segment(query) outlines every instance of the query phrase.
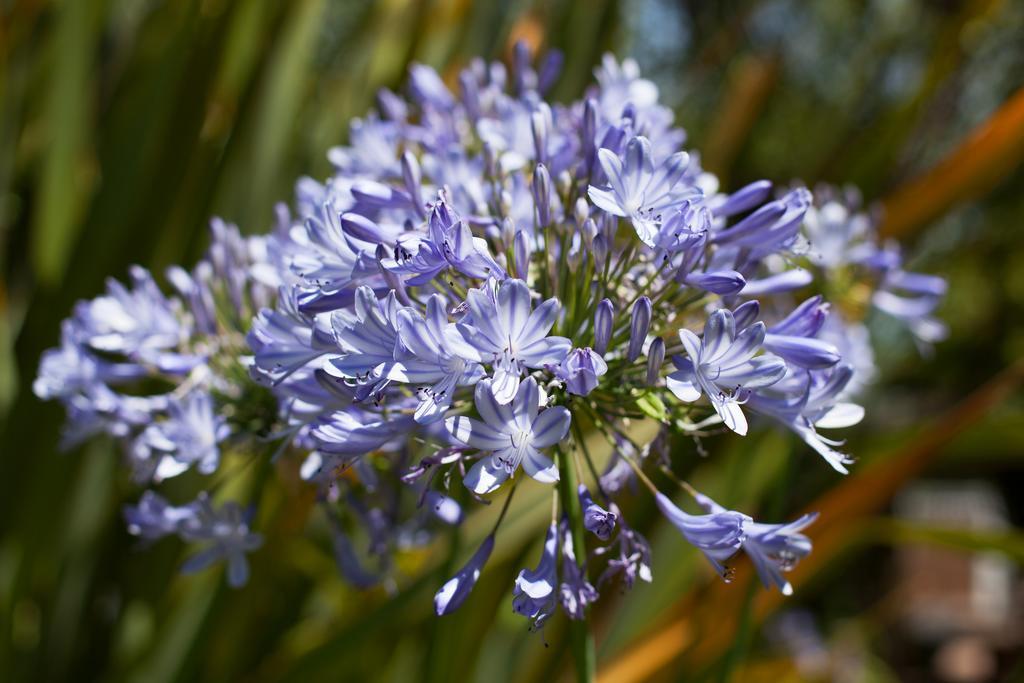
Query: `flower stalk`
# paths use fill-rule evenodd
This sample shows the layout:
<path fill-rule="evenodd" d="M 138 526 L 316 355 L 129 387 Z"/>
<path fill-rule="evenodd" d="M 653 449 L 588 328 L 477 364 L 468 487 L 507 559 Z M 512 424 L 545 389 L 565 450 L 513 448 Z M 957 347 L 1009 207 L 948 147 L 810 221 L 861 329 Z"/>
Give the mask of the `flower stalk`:
<path fill-rule="evenodd" d="M 559 496 L 561 500 L 563 512 L 567 519 L 575 556 L 583 561 L 587 556 L 582 509 L 577 494 L 577 481 L 571 451 L 561 444 L 557 449 L 557 455 L 560 479 L 559 484 Z M 569 624 L 569 639 L 578 683 L 593 683 L 596 675 L 596 656 L 593 635 L 590 625 L 589 612 L 585 612 L 582 619 L 570 619 Z"/>

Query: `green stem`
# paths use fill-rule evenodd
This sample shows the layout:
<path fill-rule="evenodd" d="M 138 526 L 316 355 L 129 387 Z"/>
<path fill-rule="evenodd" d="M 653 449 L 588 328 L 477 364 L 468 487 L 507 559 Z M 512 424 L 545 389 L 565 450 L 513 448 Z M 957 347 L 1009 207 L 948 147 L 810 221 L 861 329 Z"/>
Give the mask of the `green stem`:
<path fill-rule="evenodd" d="M 586 557 L 582 511 L 576 489 L 577 485 L 574 467 L 569 453 L 564 448 L 558 447 L 558 460 L 560 480 L 559 484 L 563 510 L 567 517 L 573 544 L 573 549 L 578 561 L 583 562 Z M 582 683 L 591 683 L 595 680 L 596 670 L 595 649 L 588 615 L 580 620 L 569 620 L 570 644 L 575 664 L 577 682 Z"/>

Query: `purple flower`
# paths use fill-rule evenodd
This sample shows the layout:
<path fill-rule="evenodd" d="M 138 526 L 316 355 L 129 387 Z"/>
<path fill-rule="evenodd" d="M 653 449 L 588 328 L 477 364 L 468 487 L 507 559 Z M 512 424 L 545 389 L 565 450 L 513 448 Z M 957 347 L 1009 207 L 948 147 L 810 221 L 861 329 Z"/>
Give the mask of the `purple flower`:
<path fill-rule="evenodd" d="M 331 322 L 336 341 L 342 351 L 330 360 L 330 364 L 343 376 L 353 378 L 363 378 L 373 370 L 386 368 L 394 361 L 398 335 L 397 331 L 399 306 L 394 291 L 389 292 L 385 299 L 380 300 L 369 286 L 361 286 L 356 289 L 353 310 L 340 310 L 331 314 Z"/>
<path fill-rule="evenodd" d="M 650 326 L 652 311 L 651 299 L 642 295 L 633 306 L 631 320 L 630 334 L 626 357 L 629 362 L 636 360 L 640 354 Z"/>
<path fill-rule="evenodd" d="M 348 297 L 353 283 L 378 273 L 378 267 L 371 245 L 353 239 L 343 229 L 339 212 L 331 201 L 320 204 L 316 213 L 306 217 L 304 234 L 295 232 L 302 237 L 298 247 L 290 255 L 290 267 L 292 272 L 305 282 L 305 290 L 299 300 L 299 308 L 308 314 L 334 309 Z"/>
<path fill-rule="evenodd" d="M 818 513 L 808 513 L 788 524 L 769 524 L 747 521 L 744 526 L 745 537 L 742 543 L 742 548 L 752 560 L 762 582 L 766 589 L 775 586 L 785 595 L 791 595 L 793 591 L 792 585 L 783 577 L 782 573 L 789 571 L 803 558 L 809 554 L 812 548 L 810 538 L 799 532 L 815 521 Z M 716 514 L 728 513 L 727 510 L 706 496 L 697 494 L 697 503 L 709 513 Z"/>
<path fill-rule="evenodd" d="M 75 394 L 88 393 L 100 384 L 118 384 L 141 378 L 146 374 L 146 369 L 134 363 L 117 363 L 103 360 L 73 340 L 76 332 L 72 321 L 65 321 L 62 326 L 61 345 L 44 352 L 40 360 L 38 375 L 33 384 L 33 392 L 41 399 L 65 398 Z"/>
<path fill-rule="evenodd" d="M 749 184 L 727 196 L 722 195 L 720 200 L 715 203 L 713 210 L 715 216 L 724 218 L 743 213 L 761 205 L 770 196 L 772 184 L 769 180 L 760 180 Z"/>
<path fill-rule="evenodd" d="M 945 294 L 947 284 L 945 280 L 939 277 L 895 270 L 887 273 L 880 289 L 875 292 L 872 298 L 872 303 L 875 308 L 903 322 L 920 342 L 925 345 L 936 343 L 944 339 L 948 331 L 944 323 L 935 318 L 933 314 L 940 304 Z"/>
<path fill-rule="evenodd" d="M 132 447 L 134 460 L 147 461 L 153 469 L 152 476 L 156 481 L 176 476 L 195 464 L 201 474 L 212 474 L 218 467 L 220 456 L 218 444 L 228 436 L 230 430 L 224 418 L 215 413 L 212 398 L 206 391 L 195 390 L 183 399 L 172 399 L 167 406 L 168 419 L 148 426 L 136 440 Z"/>
<path fill-rule="evenodd" d="M 189 558 L 182 567 L 182 572 L 187 574 L 197 572 L 220 560 L 226 560 L 228 567 L 228 584 L 237 589 L 248 582 L 249 570 L 246 554 L 262 546 L 262 536 L 250 531 L 248 518 L 237 503 L 228 502 L 216 511 L 205 494 L 201 494 L 195 502 L 197 513 L 194 518 L 183 521 L 178 532 L 187 541 L 207 543 L 207 547 Z"/>
<path fill-rule="evenodd" d="M 262 309 L 254 320 L 246 339 L 254 354 L 252 370 L 255 376 L 268 383 L 277 383 L 319 358 L 329 350 L 336 350 L 332 332 L 298 310 L 298 304 L 294 296 L 281 295 L 276 309 Z"/>
<path fill-rule="evenodd" d="M 480 279 L 505 277 L 504 271 L 489 254 L 486 241 L 473 235 L 469 227 L 448 204 L 442 195 L 431 209 L 427 224 L 427 234 L 406 233 L 401 236 L 395 249 L 394 258 L 381 260 L 383 267 L 400 275 L 411 276 L 405 281 L 408 286 L 419 286 L 428 283 L 449 267 L 469 277 Z"/>
<path fill-rule="evenodd" d="M 151 540 L 175 533 L 186 541 L 208 543 L 207 547 L 187 560 L 181 569 L 184 574 L 197 572 L 222 559 L 228 562 L 228 584 L 236 588 L 247 583 L 249 571 L 246 554 L 262 546 L 262 536 L 249 531 L 249 521 L 235 502 L 225 503 L 219 510 L 215 510 L 205 492 L 189 505 L 179 507 L 171 506 L 158 494 L 146 491 L 137 506 L 127 506 L 124 511 L 129 533 Z"/>
<path fill-rule="evenodd" d="M 747 432 L 747 422 L 740 407 L 752 390 L 772 385 L 785 375 L 786 367 L 782 360 L 769 354 L 754 358 L 765 338 L 765 326 L 760 322 L 745 328 L 737 334 L 733 313 L 726 309 L 719 309 L 710 316 L 701 339 L 688 329 L 681 329 L 678 333 L 689 358 L 674 357 L 673 361 L 678 369 L 667 378 L 668 387 L 681 401 L 694 402 L 703 394 L 707 396 L 712 405 L 727 427 L 742 435 Z"/>
<path fill-rule="evenodd" d="M 606 510 L 594 502 L 592 496 L 585 485 L 581 484 L 577 487 L 583 515 L 584 528 L 593 533 L 602 541 L 606 541 L 610 539 L 616 525 L 617 515 L 613 512 Z"/>
<path fill-rule="evenodd" d="M 648 360 L 646 378 L 646 384 L 649 386 L 655 386 L 660 376 L 660 371 L 665 359 L 665 347 L 664 340 L 660 337 L 655 337 L 649 346 L 648 351 Z"/>
<path fill-rule="evenodd" d="M 584 570 L 578 562 L 574 552 L 572 537 L 567 525 L 563 524 L 562 535 L 562 579 L 559 588 L 559 601 L 569 618 L 579 620 L 584 618 L 587 606 L 595 602 L 599 596 L 597 591 L 592 584 L 588 581 Z"/>
<path fill-rule="evenodd" d="M 451 613 L 458 609 L 468 596 L 474 587 L 494 547 L 494 534 L 486 537 L 481 545 L 467 563 L 450 579 L 438 590 L 434 597 L 435 612 L 440 616 Z"/>
<path fill-rule="evenodd" d="M 657 507 L 680 532 L 687 541 L 701 550 L 718 573 L 727 579 L 729 575 L 723 564 L 739 550 L 745 538 L 744 527 L 751 518 L 736 512 L 727 511 L 715 512 L 704 515 L 691 515 L 680 509 L 664 494 L 656 493 Z"/>
<path fill-rule="evenodd" d="M 552 446 L 564 438 L 570 426 L 571 416 L 566 408 L 559 406 L 540 410 L 542 391 L 532 377 L 521 383 L 511 404 L 500 404 L 494 395 L 491 380 L 484 380 L 477 384 L 475 392 L 475 405 L 483 421 L 463 416 L 450 417 L 446 421 L 446 427 L 455 440 L 491 454 L 478 461 L 467 473 L 463 482 L 466 487 L 478 494 L 490 493 L 502 485 L 521 464 L 528 475 L 542 483 L 553 483 L 559 480 L 557 467 L 539 449 Z"/>
<path fill-rule="evenodd" d="M 339 572 L 359 588 L 400 581 L 393 553 L 428 545 L 438 532 L 469 515 L 450 492 L 454 476 L 479 500 L 515 477 L 558 482 L 553 450 L 570 457 L 567 435 L 574 417 L 597 427 L 616 448 L 599 483 L 599 505 L 583 485 L 555 507 L 579 503 L 583 514 L 569 534 L 565 520 L 550 528 L 538 566 L 517 576 L 513 606 L 539 628 L 560 605 L 576 620 L 599 595 L 588 579 L 580 534 L 590 531 L 607 568 L 600 580 L 622 575 L 623 586 L 651 580 L 650 547 L 610 498 L 638 489 L 634 462 L 669 469 L 672 433 L 692 436 L 703 456 L 714 424 L 745 434 L 749 408 L 795 432 L 841 472 L 851 460 L 818 431 L 854 424 L 864 411 L 848 401 L 854 369 L 872 371 L 865 329 L 828 315 L 827 303 L 799 294 L 819 274 L 825 288 L 898 318 L 922 341 L 938 339 L 945 329 L 934 316 L 947 286 L 941 279 L 906 271 L 898 245 L 880 242 L 872 217 L 819 197 L 819 209 L 802 187 L 774 195 L 771 183 L 759 180 L 730 194 L 683 149 L 685 135 L 632 60 L 605 58 L 585 99 L 567 105 L 544 102 L 560 59 L 534 64 L 528 47 L 516 46 L 511 66 L 475 59 L 458 77 L 457 93 L 431 68 L 414 64 L 405 98 L 385 89 L 378 94 L 378 113 L 352 123 L 347 145 L 329 150 L 333 174 L 322 181 L 300 178 L 291 206 L 277 205 L 271 235 L 248 237 L 217 218 L 211 222 L 211 246 L 193 270 L 173 266 L 166 275 L 176 293 L 165 297 L 147 272 L 136 267 L 127 286 L 111 282 L 102 297 L 79 303 L 61 330 L 60 346 L 43 354 L 34 391 L 64 404 L 66 444 L 104 433 L 119 441 L 138 480 L 153 482 L 190 470 L 174 488 L 216 471 L 225 443 L 255 450 L 265 440 L 300 458 L 299 471 L 325 506 Z M 184 567 L 191 572 L 223 558 L 233 586 L 248 575 L 246 553 L 261 543 L 249 527 L 252 511 L 231 503 L 216 509 L 206 496 L 179 507 L 149 492 L 125 511 L 130 531 L 148 541 L 172 534 L 205 545 Z M 805 517 L 787 525 L 763 525 L 697 495 L 708 514 L 688 515 L 659 493 L 657 506 L 718 569 L 741 547 L 751 555 L 764 582 L 790 592 L 782 573 L 809 551 Z M 467 598 L 495 546 L 494 532 L 435 596 L 435 611 L 450 614 Z M 631 416 L 672 400 L 668 391 L 687 403 L 706 399 L 715 410 L 685 408 L 642 446 L 629 441 Z M 680 330 L 681 348 L 664 333 L 665 325 L 687 326 L 695 317 L 708 318 L 703 331 Z"/>
<path fill-rule="evenodd" d="M 825 341 L 814 338 L 823 325 L 828 315 L 828 305 L 823 303 L 820 296 L 809 298 L 795 309 L 784 319 L 767 330 L 763 345 L 765 349 L 781 357 L 789 363 L 804 368 L 821 369 L 833 366 L 840 361 L 839 350 L 833 345 Z"/>
<path fill-rule="evenodd" d="M 691 273 L 685 279 L 686 284 L 708 292 L 725 296 L 738 293 L 746 287 L 747 281 L 742 274 L 734 270 L 719 270 L 700 273 Z"/>
<path fill-rule="evenodd" d="M 679 193 L 672 191 L 686 172 L 690 157 L 684 152 L 677 152 L 668 157 L 655 169 L 650 141 L 644 137 L 633 137 L 627 145 L 624 161 L 611 150 L 603 148 L 598 150 L 598 158 L 609 184 L 608 188 L 591 185 L 588 189 L 588 196 L 600 208 L 613 215 L 630 219 L 641 241 L 653 247 L 663 219 L 662 214 L 681 200 Z"/>
<path fill-rule="evenodd" d="M 794 268 L 761 278 L 748 280 L 746 286 L 741 290 L 741 294 L 746 297 L 752 297 L 789 292 L 800 289 L 812 283 L 815 278 L 811 272 L 802 268 Z"/>
<path fill-rule="evenodd" d="M 843 428 L 855 425 L 863 418 L 864 411 L 861 406 L 841 400 L 843 392 L 853 376 L 853 367 L 847 364 L 840 364 L 831 369 L 822 371 L 791 370 L 781 382 L 766 389 L 759 390 L 748 397 L 748 406 L 756 412 L 772 417 L 795 432 L 836 470 L 844 474 L 848 472 L 846 466 L 852 462 L 849 457 L 835 449 L 843 443 L 820 436 L 817 429 Z"/>
<path fill-rule="evenodd" d="M 345 456 L 347 461 L 381 448 L 390 441 L 407 432 L 414 423 L 411 417 L 399 416 L 388 419 L 377 413 L 361 410 L 353 407 L 343 411 L 338 411 L 322 417 L 311 427 L 310 434 L 315 441 L 319 450 L 324 453 Z"/>
<path fill-rule="evenodd" d="M 612 54 L 607 53 L 603 56 L 601 66 L 595 69 L 595 76 L 601 87 L 601 103 L 605 118 L 614 119 L 621 114 L 623 106 L 627 103 L 641 109 L 657 106 L 659 95 L 657 86 L 651 81 L 641 77 L 639 66 L 635 60 L 628 58 L 619 63 Z"/>
<path fill-rule="evenodd" d="M 598 581 L 601 584 L 620 573 L 627 588 L 631 588 L 637 579 L 648 583 L 652 581 L 651 564 L 651 553 L 649 544 L 643 536 L 628 525 L 615 504 L 611 502 L 610 507 L 611 514 L 615 514 L 619 521 L 620 531 L 612 545 L 599 547 L 593 552 L 598 556 L 615 552 L 609 558 L 607 568 Z"/>
<path fill-rule="evenodd" d="M 531 312 L 530 288 L 522 280 L 510 279 L 499 283 L 495 295 L 479 289 L 470 290 L 467 296 L 470 320 L 455 324 L 446 337 L 452 351 L 469 361 L 491 363 L 494 367 L 493 385 L 496 401 L 507 404 L 517 392 L 523 368 L 539 368 L 560 364 L 570 350 L 571 342 L 565 337 L 547 336 L 558 315 L 559 307 L 557 299 L 548 299 Z"/>
<path fill-rule="evenodd" d="M 599 378 L 607 372 L 608 367 L 603 358 L 588 347 L 573 349 L 558 367 L 554 368 L 554 375 L 564 382 L 567 391 L 572 394 L 585 396 L 595 389 L 599 382 Z"/>
<path fill-rule="evenodd" d="M 112 278 L 107 281 L 107 293 L 92 300 L 79 302 L 76 306 L 73 321 L 75 338 L 91 349 L 101 353 L 120 354 L 134 361 L 154 366 L 164 373 L 185 374 L 204 360 L 199 356 L 177 351 L 188 338 L 190 331 L 181 319 L 180 302 L 166 298 L 157 286 L 150 273 L 141 267 L 135 266 L 130 271 L 132 286 L 131 290 Z"/>
<path fill-rule="evenodd" d="M 558 530 L 557 525 L 552 522 L 547 533 L 540 561 L 534 570 L 523 569 L 517 576 L 513 590 L 513 611 L 532 621 L 531 628 L 535 630 L 541 628 L 546 620 L 552 615 L 556 607 L 558 595 L 556 590 L 558 586 L 556 557 Z"/>
<path fill-rule="evenodd" d="M 804 188 L 799 188 L 789 192 L 782 198 L 765 204 L 749 215 L 730 227 L 716 233 L 712 239 L 716 244 L 753 249 L 755 253 L 764 254 L 786 249 L 793 245 L 798 237 L 805 213 L 811 205 L 812 197 L 809 191 Z"/>
<path fill-rule="evenodd" d="M 462 522 L 463 516 L 463 511 L 459 503 L 452 498 L 434 490 L 428 490 L 423 497 L 423 503 L 431 512 L 437 518 L 448 525 L 457 526 Z"/>
<path fill-rule="evenodd" d="M 606 353 L 608 345 L 611 339 L 614 312 L 614 308 L 612 303 L 609 299 L 605 298 L 598 303 L 595 313 L 594 322 L 595 351 L 602 356 Z"/>
<path fill-rule="evenodd" d="M 409 86 L 412 95 L 420 104 L 446 110 L 455 105 L 455 99 L 438 74 L 433 68 L 415 62 L 409 68 L 410 81 Z"/>
<path fill-rule="evenodd" d="M 145 491 L 137 504 L 133 506 L 125 506 L 123 510 L 129 533 L 144 539 L 153 540 L 177 533 L 182 523 L 195 517 L 198 511 L 198 506 L 194 503 L 180 507 L 172 506 L 161 496 L 152 491 Z"/>
<path fill-rule="evenodd" d="M 429 296 L 425 318 L 408 307 L 398 312 L 398 335 L 408 354 L 401 354 L 397 360 L 389 365 L 387 378 L 393 381 L 423 385 L 418 391 L 420 402 L 415 414 L 416 421 L 424 424 L 440 420 L 451 405 L 456 387 L 474 384 L 483 378 L 483 368 L 477 363 L 470 362 L 452 353 L 445 339 L 445 331 L 449 325 L 444 299 L 437 294 Z"/>

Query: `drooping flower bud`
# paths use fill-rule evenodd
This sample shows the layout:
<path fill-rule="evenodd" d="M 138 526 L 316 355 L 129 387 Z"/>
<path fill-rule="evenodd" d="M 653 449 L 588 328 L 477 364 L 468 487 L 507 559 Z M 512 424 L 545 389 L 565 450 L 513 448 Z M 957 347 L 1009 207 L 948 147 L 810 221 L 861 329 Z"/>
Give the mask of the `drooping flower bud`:
<path fill-rule="evenodd" d="M 585 529 L 595 534 L 601 541 L 608 541 L 616 525 L 617 515 L 603 508 L 594 501 L 589 491 L 585 485 L 581 484 L 578 487 L 578 494 L 582 508 L 584 525 Z"/>
<path fill-rule="evenodd" d="M 447 524 L 454 526 L 460 524 L 463 518 L 463 511 L 459 503 L 449 496 L 434 490 L 429 490 L 425 495 L 423 502 L 435 517 Z"/>
<path fill-rule="evenodd" d="M 662 514 L 675 526 L 689 543 L 700 549 L 718 573 L 729 581 L 731 574 L 723 564 L 739 550 L 744 539 L 744 526 L 752 520 L 739 512 L 727 511 L 716 512 L 704 515 L 691 515 L 680 509 L 666 496 L 660 492 L 655 495 L 657 505 Z"/>
<path fill-rule="evenodd" d="M 589 348 L 578 348 L 572 350 L 555 370 L 555 375 L 565 383 L 568 393 L 584 396 L 590 393 L 598 385 L 599 377 L 605 374 L 608 368 L 602 357 Z"/>
<path fill-rule="evenodd" d="M 468 596 L 474 587 L 494 547 L 494 534 L 488 536 L 467 563 L 448 581 L 438 590 L 434 597 L 435 611 L 439 616 L 451 613 L 458 609 Z"/>

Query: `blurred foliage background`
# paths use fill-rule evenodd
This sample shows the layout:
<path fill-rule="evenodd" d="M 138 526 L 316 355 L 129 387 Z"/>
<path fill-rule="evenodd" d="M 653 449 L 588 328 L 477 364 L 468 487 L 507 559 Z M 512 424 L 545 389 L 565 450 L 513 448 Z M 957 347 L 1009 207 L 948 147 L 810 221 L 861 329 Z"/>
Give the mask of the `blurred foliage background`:
<path fill-rule="evenodd" d="M 134 262 L 155 269 L 195 260 L 205 246 L 207 217 L 217 214 L 253 233 L 269 227 L 273 202 L 288 198 L 298 175 L 326 176 L 326 148 L 346 138 L 348 121 L 371 107 L 378 87 L 400 88 L 411 60 L 435 65 L 449 78 L 472 57 L 506 58 L 515 40 L 564 51 L 567 63 L 554 97 L 578 97 L 603 51 L 634 56 L 673 106 L 705 164 L 732 187 L 757 178 L 855 185 L 886 208 L 885 230 L 914 254 L 911 267 L 948 276 L 952 287 L 942 313 L 952 337 L 923 359 L 901 330 L 873 319 L 885 382 L 870 393 L 868 420 L 850 436 L 859 464 L 843 481 L 789 436 L 767 429 L 747 440 L 720 438 L 691 474 L 693 482 L 727 505 L 779 519 L 807 508 L 821 509 L 813 555 L 796 572 L 797 594 L 788 600 L 754 587 L 744 565 L 731 585 L 719 583 L 640 495 L 626 514 L 653 541 L 655 582 L 621 596 L 610 586 L 596 613 L 599 673 L 606 681 L 793 680 L 1023 680 L 1024 443 L 1021 357 L 1024 353 L 1024 39 L 1024 2 L 1004 0 L 752 0 L 715 3 L 663 0 L 423 0 L 291 0 L 0 0 L 0 679 L 7 681 L 348 680 L 547 681 L 570 673 L 563 618 L 546 629 L 546 646 L 510 610 L 508 589 L 516 572 L 535 552 L 532 530 L 507 532 L 472 598 L 455 617 L 434 619 L 429 597 L 455 565 L 459 548 L 409 560 L 410 580 L 392 589 L 357 593 L 339 580 L 321 519 L 307 523 L 313 495 L 284 466 L 264 497 L 258 525 L 267 537 L 245 590 L 226 589 L 219 571 L 177 577 L 183 549 L 168 540 L 141 553 L 120 520 L 120 506 L 138 497 L 111 444 L 95 443 L 67 455 L 56 452 L 60 407 L 40 403 L 29 391 L 39 353 L 57 342 L 59 323 L 77 298 L 93 296 Z"/>

